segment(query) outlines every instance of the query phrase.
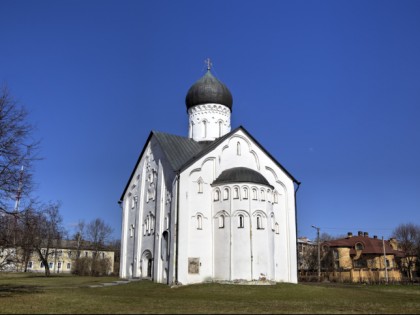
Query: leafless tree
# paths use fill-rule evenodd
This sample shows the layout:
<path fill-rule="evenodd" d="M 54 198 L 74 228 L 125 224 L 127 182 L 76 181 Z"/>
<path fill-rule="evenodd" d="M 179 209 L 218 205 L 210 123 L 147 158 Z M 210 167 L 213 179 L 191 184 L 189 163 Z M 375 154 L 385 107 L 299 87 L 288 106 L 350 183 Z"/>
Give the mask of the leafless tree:
<path fill-rule="evenodd" d="M 413 271 L 415 270 L 416 262 L 418 262 L 420 258 L 420 226 L 412 223 L 406 224 L 400 224 L 393 232 L 393 237 L 398 241 L 398 245 L 399 249 L 403 252 L 405 257 L 397 261 L 402 271 L 406 273 L 407 277 L 411 280 L 413 280 Z"/>
<path fill-rule="evenodd" d="M 17 102 L 13 99 L 6 87 L 3 87 L 0 92 L 0 213 L 7 214 L 16 215 L 14 203 L 18 195 L 27 195 L 31 191 L 32 179 L 31 171 L 33 162 L 37 159 L 36 153 L 39 146 L 39 142 L 33 139 L 33 134 L 34 128 L 27 120 L 27 111 L 22 107 L 18 106 Z"/>
<path fill-rule="evenodd" d="M 86 225 L 84 220 L 79 220 L 79 221 L 76 227 L 76 232 L 73 237 L 73 239 L 76 243 L 76 259 L 80 258 L 81 249 L 83 248 L 85 241 L 86 235 L 85 237 L 86 231 Z"/>
<path fill-rule="evenodd" d="M 45 275 L 50 276 L 50 270 L 49 263 L 53 257 L 57 257 L 57 249 L 61 247 L 61 241 L 65 233 L 65 232 L 62 226 L 62 219 L 59 212 L 60 204 L 59 202 L 52 202 L 41 206 L 39 210 L 30 214 L 28 222 L 32 227 L 33 238 L 32 239 L 32 247 L 34 252 L 38 254 L 39 258 L 45 269 Z"/>
<path fill-rule="evenodd" d="M 105 249 L 111 235 L 113 231 L 113 229 L 101 219 L 97 218 L 88 223 L 86 230 L 87 237 L 90 242 L 95 256 L 97 255 L 99 251 Z"/>

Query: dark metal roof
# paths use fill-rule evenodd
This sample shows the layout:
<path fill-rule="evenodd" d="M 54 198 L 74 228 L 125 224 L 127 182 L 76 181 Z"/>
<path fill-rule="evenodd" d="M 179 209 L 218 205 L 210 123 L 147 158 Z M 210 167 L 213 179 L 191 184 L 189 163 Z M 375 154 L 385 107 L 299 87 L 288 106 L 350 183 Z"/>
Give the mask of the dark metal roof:
<path fill-rule="evenodd" d="M 244 127 L 240 126 L 223 136 L 213 141 L 197 142 L 192 139 L 160 132 L 152 131 L 147 139 L 135 165 L 125 187 L 120 199 L 121 202 L 128 187 L 147 146 L 152 137 L 156 137 L 173 170 L 177 172 L 181 172 L 197 160 L 218 146 L 222 142 L 233 134 L 240 130 L 244 131 L 284 172 L 296 183 L 300 184 L 277 160 L 257 141 L 249 133 Z"/>
<path fill-rule="evenodd" d="M 202 104 L 211 103 L 221 104 L 226 106 L 232 111 L 233 98 L 228 88 L 223 83 L 213 76 L 208 69 L 207 73 L 191 86 L 186 96 L 185 102 L 188 109 L 194 106 Z"/>
<path fill-rule="evenodd" d="M 212 142 L 197 142 L 192 139 L 183 137 L 160 132 L 153 132 L 153 134 L 156 138 L 165 154 L 174 171 L 178 170 L 188 161 L 192 159 Z"/>
<path fill-rule="evenodd" d="M 222 172 L 219 176 L 212 184 L 215 185 L 229 183 L 244 183 L 244 182 L 264 185 L 273 188 L 266 179 L 263 175 L 256 171 L 248 168 L 242 167 L 238 167 L 234 168 L 228 169 Z"/>

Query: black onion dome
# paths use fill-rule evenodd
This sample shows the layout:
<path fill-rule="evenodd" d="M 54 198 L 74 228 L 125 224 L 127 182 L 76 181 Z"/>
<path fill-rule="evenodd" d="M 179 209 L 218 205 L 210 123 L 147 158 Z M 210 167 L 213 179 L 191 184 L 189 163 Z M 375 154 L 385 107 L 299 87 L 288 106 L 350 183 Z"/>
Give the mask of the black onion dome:
<path fill-rule="evenodd" d="M 233 183 L 242 183 L 246 182 L 264 185 L 273 188 L 269 183 L 265 177 L 258 172 L 254 170 L 248 168 L 242 167 L 237 167 L 235 168 L 227 169 L 221 173 L 217 179 L 212 183 L 213 185 Z"/>
<path fill-rule="evenodd" d="M 221 104 L 226 106 L 232 111 L 233 98 L 228 88 L 223 83 L 213 76 L 208 69 L 207 73 L 191 86 L 186 96 L 185 102 L 188 109 L 194 106 L 208 103 L 212 103 Z"/>

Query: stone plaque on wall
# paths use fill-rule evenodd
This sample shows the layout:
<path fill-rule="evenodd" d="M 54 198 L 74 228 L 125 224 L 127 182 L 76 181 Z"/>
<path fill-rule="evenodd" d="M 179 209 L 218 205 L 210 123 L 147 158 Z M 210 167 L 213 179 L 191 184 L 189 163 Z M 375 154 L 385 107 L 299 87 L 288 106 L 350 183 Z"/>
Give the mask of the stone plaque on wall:
<path fill-rule="evenodd" d="M 188 273 L 191 274 L 199 274 L 200 260 L 199 258 L 188 258 Z"/>

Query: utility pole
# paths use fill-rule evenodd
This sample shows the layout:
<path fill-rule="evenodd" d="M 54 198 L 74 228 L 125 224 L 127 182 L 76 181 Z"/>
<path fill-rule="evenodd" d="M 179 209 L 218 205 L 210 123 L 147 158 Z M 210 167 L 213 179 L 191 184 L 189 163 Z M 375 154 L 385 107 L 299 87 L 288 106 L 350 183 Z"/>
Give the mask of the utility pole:
<path fill-rule="evenodd" d="M 318 282 L 320 282 L 321 278 L 321 271 L 320 254 L 320 228 L 313 225 L 311 227 L 317 230 L 317 238 L 318 256 Z"/>
<path fill-rule="evenodd" d="M 388 285 L 388 274 L 387 265 L 386 254 L 385 247 L 384 238 L 382 235 L 382 239 L 383 251 L 384 259 L 385 275 L 386 282 Z"/>

